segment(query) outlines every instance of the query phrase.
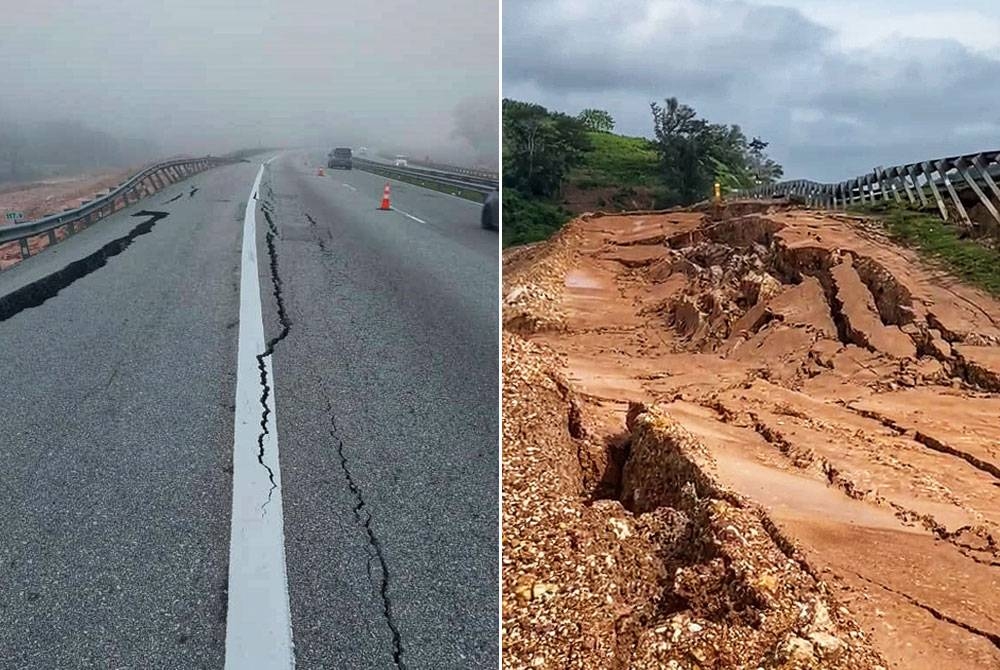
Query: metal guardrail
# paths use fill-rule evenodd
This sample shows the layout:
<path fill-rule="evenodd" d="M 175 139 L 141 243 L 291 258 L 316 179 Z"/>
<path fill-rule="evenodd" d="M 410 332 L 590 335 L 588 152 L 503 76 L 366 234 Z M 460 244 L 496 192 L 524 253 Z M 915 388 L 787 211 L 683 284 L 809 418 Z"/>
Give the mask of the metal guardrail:
<path fill-rule="evenodd" d="M 107 194 L 86 202 L 79 206 L 32 221 L 6 226 L 0 226 L 0 245 L 19 241 L 22 260 L 30 255 L 29 239 L 47 233 L 47 246 L 56 243 L 59 239 L 56 229 L 63 228 L 66 235 L 72 234 L 104 217 L 189 176 L 218 165 L 236 162 L 240 159 L 208 157 L 179 159 L 166 161 L 149 166 L 112 189 Z"/>
<path fill-rule="evenodd" d="M 441 171 L 445 173 L 488 180 L 498 184 L 499 178 L 498 173 L 487 170 L 482 170 L 432 162 L 415 161 L 411 160 L 412 167 Z"/>
<path fill-rule="evenodd" d="M 1000 204 L 1000 189 L 995 180 L 1000 177 L 1000 151 L 981 152 L 875 169 L 870 173 L 837 183 L 823 183 L 806 180 L 786 181 L 738 191 L 738 195 L 754 198 L 766 198 L 778 196 L 795 196 L 801 198 L 810 206 L 832 209 L 845 209 L 854 204 L 894 200 L 900 204 L 905 195 L 910 204 L 929 207 L 932 198 L 944 220 L 949 221 L 949 211 L 942 193 L 942 186 L 965 226 L 971 227 L 973 223 L 959 195 L 959 190 L 971 189 L 996 222 L 1000 225 L 1000 211 L 983 189 L 988 189 Z"/>
<path fill-rule="evenodd" d="M 399 167 L 356 157 L 352 160 L 356 168 L 370 172 L 374 172 L 388 176 L 396 175 L 406 177 L 422 179 L 439 184 L 478 192 L 484 194 L 498 190 L 498 180 L 494 179 L 464 176 L 438 170 L 432 170 L 423 168 Z"/>

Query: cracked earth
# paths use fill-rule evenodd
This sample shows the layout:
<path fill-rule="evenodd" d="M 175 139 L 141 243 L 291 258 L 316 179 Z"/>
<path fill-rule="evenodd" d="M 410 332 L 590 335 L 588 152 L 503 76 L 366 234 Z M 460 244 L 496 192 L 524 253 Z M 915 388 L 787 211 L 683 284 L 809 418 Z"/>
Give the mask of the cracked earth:
<path fill-rule="evenodd" d="M 701 211 L 582 217 L 547 243 L 511 250 L 504 257 L 504 560 L 504 667 L 717 668 L 1000 668 L 1000 306 L 999 302 L 944 275 L 882 236 L 877 225 L 852 217 L 758 202 Z"/>

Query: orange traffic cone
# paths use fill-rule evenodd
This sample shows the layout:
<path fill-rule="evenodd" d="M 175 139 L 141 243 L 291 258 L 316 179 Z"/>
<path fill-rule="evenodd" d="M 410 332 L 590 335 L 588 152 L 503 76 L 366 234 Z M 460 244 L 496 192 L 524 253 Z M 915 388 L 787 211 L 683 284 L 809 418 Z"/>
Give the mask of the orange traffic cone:
<path fill-rule="evenodd" d="M 388 182 L 386 182 L 383 193 L 382 201 L 379 210 L 391 210 L 390 199 L 390 186 Z"/>
<path fill-rule="evenodd" d="M 320 176 L 325 176 L 324 169 L 321 167 L 319 167 L 317 175 Z"/>

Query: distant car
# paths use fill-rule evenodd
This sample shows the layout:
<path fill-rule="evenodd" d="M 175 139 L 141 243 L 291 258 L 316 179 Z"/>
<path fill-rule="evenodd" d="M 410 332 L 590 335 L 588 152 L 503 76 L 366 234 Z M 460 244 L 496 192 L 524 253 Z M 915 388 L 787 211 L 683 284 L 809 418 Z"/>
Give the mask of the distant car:
<path fill-rule="evenodd" d="M 397 155 L 394 160 L 394 165 L 397 167 L 407 167 L 408 163 L 407 157 L 403 155 Z"/>
<path fill-rule="evenodd" d="M 481 222 L 482 228 L 490 230 L 499 230 L 499 193 L 495 191 L 489 193 L 484 201 L 481 214 Z"/>
<path fill-rule="evenodd" d="M 351 148 L 341 147 L 336 148 L 329 154 L 327 166 L 330 168 L 335 168 L 352 169 L 352 152 Z"/>

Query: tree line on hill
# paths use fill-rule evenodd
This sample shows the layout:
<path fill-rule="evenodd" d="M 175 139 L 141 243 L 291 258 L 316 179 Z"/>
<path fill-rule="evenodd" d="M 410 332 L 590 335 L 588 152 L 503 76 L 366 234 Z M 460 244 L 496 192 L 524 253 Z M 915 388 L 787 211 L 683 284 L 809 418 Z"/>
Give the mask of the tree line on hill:
<path fill-rule="evenodd" d="M 555 201 L 569 172 L 580 163 L 591 148 L 591 133 L 612 133 L 616 124 L 608 111 L 587 108 L 575 116 L 549 110 L 538 104 L 508 99 L 502 101 L 502 165 L 504 181 L 504 213 L 505 245 L 539 237 L 538 226 L 558 227 L 567 218 Z M 714 123 L 699 117 L 695 109 L 669 97 L 663 104 L 651 103 L 652 136 L 647 142 L 658 158 L 653 178 L 662 185 L 657 205 L 661 207 L 692 204 L 710 197 L 717 181 L 725 191 L 778 181 L 782 175 L 782 167 L 766 154 L 768 143 L 757 137 L 748 138 L 740 126 Z M 519 233 L 526 226 L 535 229 L 526 236 Z"/>

